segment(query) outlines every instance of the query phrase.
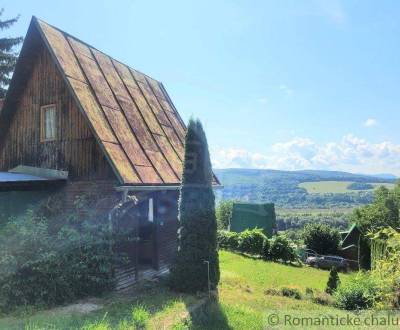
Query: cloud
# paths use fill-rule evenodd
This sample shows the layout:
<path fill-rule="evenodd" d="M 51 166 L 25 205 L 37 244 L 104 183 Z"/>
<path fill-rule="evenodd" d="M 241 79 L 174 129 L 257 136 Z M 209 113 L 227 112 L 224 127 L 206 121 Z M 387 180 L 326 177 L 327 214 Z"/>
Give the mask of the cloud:
<path fill-rule="evenodd" d="M 314 0 L 314 5 L 315 15 L 325 17 L 335 25 L 339 27 L 344 25 L 347 21 L 347 15 L 344 9 L 342 1 L 338 0 Z"/>
<path fill-rule="evenodd" d="M 364 126 L 367 127 L 373 127 L 378 125 L 378 121 L 376 119 L 372 118 L 369 118 L 364 122 Z"/>
<path fill-rule="evenodd" d="M 400 176 L 400 145 L 389 141 L 385 141 L 378 143 L 373 143 L 350 134 L 343 137 L 340 141 L 321 144 L 311 139 L 299 137 L 287 141 L 274 144 L 265 152 L 251 152 L 244 149 L 236 148 L 211 150 L 213 165 L 217 168 L 253 168 L 289 170 L 314 169 L 337 170 L 361 173 L 393 173 Z"/>
<path fill-rule="evenodd" d="M 258 102 L 262 104 L 266 104 L 268 102 L 268 98 L 264 97 L 262 97 L 258 99 Z"/>
<path fill-rule="evenodd" d="M 281 84 L 279 87 L 279 89 L 285 93 L 287 95 L 292 95 L 293 93 L 293 89 L 288 86 L 285 84 Z"/>

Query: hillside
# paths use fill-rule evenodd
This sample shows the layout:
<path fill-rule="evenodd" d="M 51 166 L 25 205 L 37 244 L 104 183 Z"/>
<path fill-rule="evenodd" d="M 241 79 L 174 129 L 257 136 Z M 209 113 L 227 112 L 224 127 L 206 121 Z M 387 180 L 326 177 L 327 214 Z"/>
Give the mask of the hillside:
<path fill-rule="evenodd" d="M 352 207 L 368 203 L 372 201 L 373 191 L 377 187 L 384 185 L 390 188 L 395 182 L 395 178 L 390 175 L 380 176 L 375 176 L 335 171 L 307 170 L 297 171 L 288 171 L 253 169 L 218 169 L 214 171 L 222 183 L 224 188 L 217 193 L 218 199 L 233 199 L 244 200 L 254 202 L 274 202 L 279 208 L 311 208 Z M 369 189 L 351 189 L 353 183 L 359 183 L 368 184 Z"/>

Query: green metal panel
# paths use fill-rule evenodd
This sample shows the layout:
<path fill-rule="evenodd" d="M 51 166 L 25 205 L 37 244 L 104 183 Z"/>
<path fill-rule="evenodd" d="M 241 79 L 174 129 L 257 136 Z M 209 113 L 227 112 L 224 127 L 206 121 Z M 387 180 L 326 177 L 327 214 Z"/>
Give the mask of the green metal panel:
<path fill-rule="evenodd" d="M 230 227 L 230 230 L 236 232 L 241 232 L 247 229 L 251 229 L 258 228 L 262 229 L 267 236 L 271 237 L 276 226 L 276 217 L 274 204 L 270 203 L 257 204 L 245 203 L 234 203 L 233 207 L 232 216 Z"/>

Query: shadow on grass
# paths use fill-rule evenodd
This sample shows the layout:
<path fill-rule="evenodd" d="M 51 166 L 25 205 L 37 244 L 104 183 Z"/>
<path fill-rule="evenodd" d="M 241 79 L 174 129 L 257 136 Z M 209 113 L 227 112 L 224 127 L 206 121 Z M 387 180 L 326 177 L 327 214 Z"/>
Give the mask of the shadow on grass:
<path fill-rule="evenodd" d="M 187 307 L 190 314 L 190 320 L 187 327 L 188 329 L 199 330 L 229 330 L 233 329 L 229 324 L 228 319 L 222 307 L 218 301 L 212 300 L 213 301 L 208 301 L 203 305 L 197 309 L 191 310 L 189 305 Z"/>

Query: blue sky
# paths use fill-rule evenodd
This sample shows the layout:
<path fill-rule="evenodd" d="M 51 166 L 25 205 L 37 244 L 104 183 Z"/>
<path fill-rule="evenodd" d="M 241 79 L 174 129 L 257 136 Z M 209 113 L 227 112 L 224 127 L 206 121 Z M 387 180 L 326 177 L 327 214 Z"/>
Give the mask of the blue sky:
<path fill-rule="evenodd" d="M 247 167 L 289 169 L 330 169 L 369 173 L 389 172 L 400 175 L 400 92 L 400 1 L 373 1 L 337 0 L 231 1 L 98 1 L 22 1 L 0 1 L 5 10 L 5 16 L 21 14 L 20 20 L 14 28 L 5 33 L 25 35 L 32 14 L 64 30 L 116 58 L 162 81 L 185 121 L 192 115 L 201 119 L 205 126 L 211 148 L 214 167 Z"/>

